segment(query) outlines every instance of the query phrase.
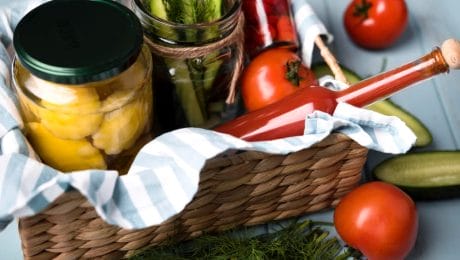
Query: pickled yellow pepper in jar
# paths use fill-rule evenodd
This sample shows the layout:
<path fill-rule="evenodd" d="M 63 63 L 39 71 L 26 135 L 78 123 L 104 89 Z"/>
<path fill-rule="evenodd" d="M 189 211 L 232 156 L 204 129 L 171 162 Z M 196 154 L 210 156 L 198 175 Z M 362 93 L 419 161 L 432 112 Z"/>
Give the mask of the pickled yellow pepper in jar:
<path fill-rule="evenodd" d="M 25 135 L 44 163 L 63 172 L 88 169 L 110 169 L 117 170 L 122 174 L 126 172 L 139 149 L 151 139 L 152 115 L 152 63 L 150 51 L 144 46 L 142 28 L 136 16 L 126 7 L 113 1 L 94 0 L 88 1 L 69 0 L 65 1 L 50 1 L 32 10 L 22 18 L 15 29 L 13 41 L 16 54 L 13 64 L 13 82 L 19 101 L 25 127 Z"/>

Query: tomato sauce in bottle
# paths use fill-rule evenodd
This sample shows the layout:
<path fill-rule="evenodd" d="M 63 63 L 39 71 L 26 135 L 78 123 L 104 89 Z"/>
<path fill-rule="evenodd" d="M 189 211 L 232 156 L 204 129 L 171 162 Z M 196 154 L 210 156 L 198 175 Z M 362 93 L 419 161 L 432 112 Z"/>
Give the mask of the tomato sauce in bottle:
<path fill-rule="evenodd" d="M 451 69 L 460 69 L 460 41 L 449 39 L 444 42 L 440 48 L 436 47 L 433 51 L 411 62 L 389 71 L 377 75 L 359 82 L 344 90 L 336 91 L 319 86 L 303 87 L 292 94 L 273 104 L 246 114 L 215 128 L 216 131 L 229 134 L 248 141 L 255 141 L 270 140 L 287 137 L 302 135 L 304 131 L 305 116 L 317 110 L 332 114 L 339 102 L 344 102 L 358 107 L 362 107 L 387 97 L 407 87 L 438 74 L 447 72 Z"/>

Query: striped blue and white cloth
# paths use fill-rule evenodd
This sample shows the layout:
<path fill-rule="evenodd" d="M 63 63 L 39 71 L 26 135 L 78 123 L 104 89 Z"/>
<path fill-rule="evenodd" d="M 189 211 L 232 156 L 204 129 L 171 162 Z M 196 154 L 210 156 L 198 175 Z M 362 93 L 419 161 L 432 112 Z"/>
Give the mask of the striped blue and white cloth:
<path fill-rule="evenodd" d="M 326 41 L 326 43 L 331 43 L 333 40 L 333 35 L 329 33 L 327 29 L 318 17 L 312 8 L 308 3 L 308 0 L 290 0 L 292 13 L 293 13 L 295 23 L 301 45 L 300 48 L 300 53 L 303 61 L 309 68 L 312 62 L 313 56 L 313 52 L 315 44 L 315 38 L 319 36 L 323 37 Z"/>
<path fill-rule="evenodd" d="M 127 175 L 120 176 L 114 171 L 90 170 L 64 174 L 40 162 L 22 133 L 23 124 L 19 114 L 17 100 L 10 86 L 9 69 L 12 53 L 7 50 L 11 43 L 12 29 L 25 10 L 41 1 L 21 1 L 22 5 L 0 11 L 0 112 L 0 232 L 15 218 L 34 215 L 44 209 L 59 196 L 70 189 L 76 189 L 94 206 L 100 217 L 108 223 L 128 229 L 142 228 L 162 223 L 172 216 L 180 212 L 192 199 L 197 190 L 200 177 L 200 171 L 206 160 L 230 149 L 255 150 L 279 154 L 285 154 L 306 148 L 328 136 L 333 131 L 343 132 L 362 145 L 372 149 L 388 153 L 404 153 L 415 143 L 415 136 L 403 122 L 394 117 L 388 117 L 366 110 L 356 108 L 346 104 L 339 104 L 333 116 L 319 112 L 306 116 L 306 135 L 264 142 L 246 142 L 231 136 L 197 128 L 184 128 L 159 136 L 144 147 L 137 156 Z"/>

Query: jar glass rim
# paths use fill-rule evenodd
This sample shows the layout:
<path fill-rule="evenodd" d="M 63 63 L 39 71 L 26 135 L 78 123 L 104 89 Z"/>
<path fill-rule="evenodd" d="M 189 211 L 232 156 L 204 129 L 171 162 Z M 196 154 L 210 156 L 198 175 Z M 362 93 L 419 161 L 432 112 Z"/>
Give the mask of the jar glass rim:
<path fill-rule="evenodd" d="M 238 10 L 240 10 L 242 5 L 242 0 L 234 0 L 231 8 L 224 14 L 218 19 L 208 22 L 204 22 L 189 24 L 179 23 L 163 19 L 157 16 L 153 15 L 146 10 L 144 5 L 141 0 L 131 0 L 131 5 L 134 10 L 139 11 L 135 13 L 140 14 L 142 18 L 154 21 L 165 26 L 179 28 L 177 29 L 184 28 L 206 28 L 212 26 L 218 26 L 226 23 L 230 20 L 233 20 L 240 16 Z"/>
<path fill-rule="evenodd" d="M 21 69 L 25 70 L 34 77 L 38 77 L 25 68 L 17 56 L 14 56 L 10 65 L 11 77 L 11 81 L 12 85 L 18 92 L 23 94 L 22 98 L 26 98 L 29 102 L 34 103 L 38 100 L 43 100 L 42 96 L 35 94 L 41 92 L 33 92 L 28 89 L 23 81 L 19 77 Z M 152 83 L 148 83 L 152 73 L 152 57 L 149 48 L 145 45 L 143 45 L 142 49 L 136 61 L 145 64 L 145 70 L 143 74 L 142 86 L 136 86 L 142 88 L 148 87 Z M 50 81 L 52 83 L 56 84 L 55 87 L 72 88 L 99 88 L 102 86 L 106 86 L 118 78 L 121 74 L 114 77 L 98 81 L 89 82 L 85 83 L 73 84 L 58 83 Z M 84 115 L 91 115 L 112 112 L 129 103 L 136 97 L 136 91 L 131 91 L 131 97 L 123 100 L 123 102 L 119 102 L 108 105 Z M 38 101 L 37 105 L 42 109 L 50 110 L 56 112 L 63 113 L 60 109 L 53 110 L 52 108 L 43 106 L 44 105 Z M 80 114 L 81 112 L 75 109 L 74 113 L 67 113 L 67 115 L 71 115 Z"/>

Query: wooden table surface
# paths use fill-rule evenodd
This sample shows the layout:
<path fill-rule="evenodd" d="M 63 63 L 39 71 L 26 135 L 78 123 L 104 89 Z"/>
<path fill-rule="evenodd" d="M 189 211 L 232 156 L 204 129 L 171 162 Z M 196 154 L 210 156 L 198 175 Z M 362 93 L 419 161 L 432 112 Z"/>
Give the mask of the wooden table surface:
<path fill-rule="evenodd" d="M 350 41 L 345 33 L 342 23 L 342 14 L 349 0 L 308 0 L 317 14 L 334 36 L 334 41 L 331 47 L 337 58 L 340 62 L 363 76 L 375 74 L 380 71 L 382 63 L 386 58 L 388 68 L 392 68 L 413 60 L 429 52 L 433 47 L 442 43 L 445 39 L 454 38 L 460 39 L 460 2 L 455 0 L 445 0 L 441 1 L 427 0 L 423 1 L 411 0 L 406 0 L 410 14 L 408 27 L 403 36 L 393 47 L 380 51 L 368 51 L 357 47 Z M 460 149 L 460 71 L 452 71 L 448 74 L 437 76 L 393 96 L 392 100 L 419 118 L 429 129 L 433 136 L 433 144 L 420 150 L 451 150 Z M 438 259 L 459 259 L 460 243 L 458 237 L 460 233 L 460 199 L 454 199 L 430 202 L 417 202 L 420 219 L 419 235 L 414 249 L 410 255 L 409 259 L 425 260 Z M 23 259 L 16 224 L 12 223 L 7 229 L 0 234 L 0 259 Z M 387 155 L 371 151 L 365 171 L 371 169 Z M 321 213 L 305 216 L 314 219 L 331 220 L 332 212 L 327 211 Z M 9 0 L 0 0 L 0 7 L 5 4 Z"/>

